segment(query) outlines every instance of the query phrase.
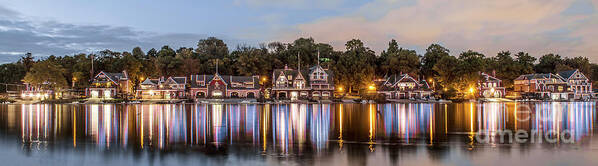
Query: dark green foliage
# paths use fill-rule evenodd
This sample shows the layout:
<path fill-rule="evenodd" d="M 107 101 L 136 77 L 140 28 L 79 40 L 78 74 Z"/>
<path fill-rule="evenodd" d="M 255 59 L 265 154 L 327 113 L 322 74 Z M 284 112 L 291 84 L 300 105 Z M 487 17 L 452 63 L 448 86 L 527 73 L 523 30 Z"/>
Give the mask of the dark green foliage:
<path fill-rule="evenodd" d="M 382 52 L 380 57 L 378 58 L 380 63 L 379 75 L 390 75 L 399 74 L 403 73 L 413 75 L 418 75 L 420 71 L 420 58 L 417 54 L 415 50 L 411 50 L 402 48 L 399 48 L 398 43 L 394 39 L 389 43 L 389 47 L 387 50 Z"/>
<path fill-rule="evenodd" d="M 433 78 L 439 75 L 439 73 L 434 70 L 434 68 L 435 64 L 443 58 L 449 56 L 450 51 L 447 49 L 438 44 L 432 44 L 426 49 L 426 53 L 424 55 L 421 60 L 422 63 L 421 72 L 426 78 Z"/>
<path fill-rule="evenodd" d="M 256 47 L 246 46 L 238 46 L 231 52 L 224 41 L 213 37 L 199 40 L 196 48 L 181 47 L 177 49 L 165 46 L 158 49 L 150 48 L 146 53 L 139 47 L 135 47 L 129 52 L 118 52 L 110 50 L 104 50 L 94 54 L 77 54 L 70 56 L 52 56 L 36 61 L 31 53 L 25 54 L 18 62 L 0 65 L 0 83 L 22 83 L 29 69 L 35 69 L 30 72 L 27 81 L 36 84 L 45 81 L 54 82 L 56 88 L 67 88 L 71 86 L 76 89 L 82 89 L 88 86 L 91 78 L 100 71 L 115 72 L 127 71 L 136 86 L 146 78 L 164 76 L 188 76 L 192 74 L 214 74 L 217 64 L 219 74 L 236 75 L 259 75 L 266 78 L 260 82 L 268 87 L 271 80 L 273 70 L 287 67 L 306 69 L 317 64 L 333 71 L 335 84 L 351 92 L 363 91 L 367 86 L 372 84 L 374 79 L 395 74 L 407 73 L 418 79 L 432 80 L 438 93 L 445 98 L 454 98 L 471 87 L 475 87 L 479 77 L 479 72 L 496 73 L 496 77 L 502 80 L 507 89 L 512 87 L 512 80 L 523 74 L 537 73 L 553 73 L 564 70 L 579 69 L 594 81 L 598 81 L 598 65 L 592 64 L 584 57 L 564 58 L 555 54 L 547 54 L 537 59 L 522 51 L 513 55 L 508 51 L 499 52 L 496 56 L 487 56 L 471 50 L 452 56 L 449 50 L 438 44 L 429 45 L 422 57 L 416 51 L 400 47 L 397 41 L 391 39 L 387 49 L 378 55 L 357 38 L 346 42 L 344 51 L 335 51 L 331 45 L 317 42 L 312 38 L 301 38 L 289 43 L 273 42 Z M 5 91 L 5 86 L 0 86 L 0 90 Z M 91 72 L 92 59 L 94 68 Z"/>

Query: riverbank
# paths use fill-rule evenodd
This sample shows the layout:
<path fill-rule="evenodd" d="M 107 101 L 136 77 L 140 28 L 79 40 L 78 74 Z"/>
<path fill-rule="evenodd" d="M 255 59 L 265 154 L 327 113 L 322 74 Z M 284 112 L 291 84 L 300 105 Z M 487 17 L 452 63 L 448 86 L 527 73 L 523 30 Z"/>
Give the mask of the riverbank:
<path fill-rule="evenodd" d="M 357 99 L 346 99 L 324 100 L 280 100 L 272 99 L 268 100 L 248 99 L 171 99 L 131 100 L 127 101 L 120 99 L 67 99 L 41 100 L 8 100 L 0 102 L 0 104 L 180 104 L 189 103 L 212 104 L 324 104 L 347 103 L 376 103 L 380 104 L 397 103 L 450 103 L 473 102 L 548 102 L 581 102 L 579 101 L 563 101 L 541 100 L 514 100 L 502 98 L 479 98 L 481 99 L 463 100 L 442 100 L 444 99 L 436 100 L 412 99 L 388 99 L 384 101 L 367 100 Z M 598 100 L 594 99 L 585 102 L 597 102 Z"/>

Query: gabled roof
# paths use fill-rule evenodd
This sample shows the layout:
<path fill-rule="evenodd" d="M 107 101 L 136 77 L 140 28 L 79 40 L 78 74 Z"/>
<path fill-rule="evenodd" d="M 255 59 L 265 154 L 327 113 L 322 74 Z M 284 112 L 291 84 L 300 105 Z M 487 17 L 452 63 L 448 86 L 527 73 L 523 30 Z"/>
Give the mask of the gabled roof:
<path fill-rule="evenodd" d="M 334 79 L 333 81 L 334 75 L 329 69 L 325 69 L 319 65 L 316 65 L 309 68 L 309 74 L 311 74 L 317 70 L 320 70 L 326 73 L 327 75 L 327 83 L 331 85 L 334 85 Z"/>
<path fill-rule="evenodd" d="M 484 82 L 493 81 L 501 81 L 501 80 L 495 77 L 483 72 L 481 72 L 480 75 L 480 80 L 483 80 Z"/>
<path fill-rule="evenodd" d="M 159 79 L 150 79 L 148 78 L 142 82 L 141 85 L 157 85 L 159 83 Z"/>
<path fill-rule="evenodd" d="M 105 75 L 109 80 L 115 84 L 118 84 L 118 81 L 124 80 L 124 81 L 128 80 L 128 76 L 124 70 L 122 73 L 112 73 L 101 71 L 94 77 L 94 79 L 93 83 L 99 82 L 96 79 L 101 75 Z"/>
<path fill-rule="evenodd" d="M 212 80 L 213 80 L 218 77 L 219 78 L 226 84 L 227 88 L 231 89 L 243 89 L 243 87 L 232 87 L 232 82 L 239 83 L 245 83 L 249 82 L 253 83 L 254 88 L 249 88 L 252 89 L 258 89 L 260 88 L 259 81 L 259 76 L 238 76 L 222 75 L 216 74 L 214 75 L 192 75 L 190 81 L 189 81 L 191 89 L 192 88 L 206 88 Z M 197 83 L 200 81 L 204 81 L 203 85 Z"/>
<path fill-rule="evenodd" d="M 586 77 L 586 75 L 582 73 L 579 69 L 575 69 L 575 70 L 562 71 L 557 74 L 562 77 L 566 80 L 568 81 L 568 80 L 572 79 L 576 79 L 578 78 L 574 76 L 577 74 L 580 74 L 583 78 L 584 79 L 588 79 L 588 77 Z"/>
<path fill-rule="evenodd" d="M 190 87 L 207 87 L 208 82 L 209 82 L 213 79 L 214 75 L 192 75 L 190 78 Z M 200 81 L 203 81 L 204 84 L 202 85 L 197 83 Z"/>
<path fill-rule="evenodd" d="M 302 69 L 300 72 L 296 69 L 291 69 L 287 68 L 283 69 L 275 69 L 273 72 L 273 81 L 277 81 L 281 76 L 287 77 L 287 80 L 288 78 L 288 76 L 292 76 L 291 80 L 288 80 L 292 82 L 296 80 L 295 79 L 299 78 L 303 78 L 305 81 L 305 86 L 310 86 L 311 83 L 324 83 L 324 81 L 318 80 L 312 80 L 310 76 L 313 72 L 317 70 L 321 70 L 327 74 L 327 78 L 326 83 L 332 85 L 334 85 L 334 79 L 333 81 L 334 76 L 332 72 L 328 69 L 325 69 L 318 65 L 314 65 L 316 66 L 313 66 L 308 69 Z"/>
<path fill-rule="evenodd" d="M 309 68 L 310 74 L 314 72 L 315 71 L 317 70 L 315 69 L 320 69 L 321 70 L 326 72 L 326 75 L 327 74 L 329 73 L 327 72 L 326 71 L 326 70 L 319 65 L 314 65 L 316 66 L 313 66 Z"/>
<path fill-rule="evenodd" d="M 385 77 L 384 81 L 375 81 L 376 87 L 377 85 L 378 90 L 383 91 L 390 91 L 394 90 L 398 83 L 403 82 L 410 82 L 415 83 L 418 89 L 429 89 L 430 87 L 426 80 L 419 80 L 419 81 L 412 77 L 408 74 L 402 74 L 400 75 L 393 75 Z"/>
<path fill-rule="evenodd" d="M 228 81 L 225 80 L 222 76 L 217 73 L 215 73 L 211 80 L 207 81 L 210 83 L 215 80 L 222 80 L 225 85 L 229 85 Z"/>
<path fill-rule="evenodd" d="M 386 82 L 385 80 L 384 85 L 386 85 L 390 84 L 391 86 L 395 84 L 396 83 L 398 79 L 397 80 L 397 75 L 392 75 L 388 77 L 386 77 Z"/>
<path fill-rule="evenodd" d="M 297 72 L 299 71 L 295 69 L 275 69 L 274 72 L 274 76 L 273 80 L 275 81 L 279 79 L 282 73 L 285 77 L 292 76 L 292 79 L 287 81 L 293 81 L 300 75 L 302 75 L 303 79 L 306 80 L 306 86 L 308 86 L 309 78 L 305 79 L 307 78 L 304 76 L 308 76 L 309 70 L 301 70 L 301 72 Z"/>
<path fill-rule="evenodd" d="M 558 72 L 557 74 L 566 79 L 570 79 L 571 77 L 572 76 L 579 70 L 577 69 L 573 70 L 570 70 Z"/>
<path fill-rule="evenodd" d="M 426 80 L 421 80 L 419 83 L 421 89 L 430 89 L 430 87 Z"/>
<path fill-rule="evenodd" d="M 403 74 L 399 76 L 397 81 L 396 81 L 395 85 L 400 82 L 413 82 L 417 83 L 419 82 L 408 74 Z"/>
<path fill-rule="evenodd" d="M 187 82 L 187 78 L 185 77 L 169 77 L 168 79 L 172 81 L 177 84 L 186 84 Z"/>
<path fill-rule="evenodd" d="M 522 75 L 515 79 L 516 80 L 525 80 L 540 79 L 544 79 L 555 78 L 561 81 L 567 81 L 564 78 L 558 75 L 550 73 L 545 74 L 547 73 L 537 74 L 538 73 L 534 74 L 530 74 Z"/>

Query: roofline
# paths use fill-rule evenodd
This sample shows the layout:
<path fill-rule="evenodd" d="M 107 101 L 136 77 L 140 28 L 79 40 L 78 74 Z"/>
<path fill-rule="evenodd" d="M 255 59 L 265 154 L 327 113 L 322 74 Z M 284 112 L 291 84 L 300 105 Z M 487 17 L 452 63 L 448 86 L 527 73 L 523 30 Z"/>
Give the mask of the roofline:
<path fill-rule="evenodd" d="M 107 76 L 108 79 L 112 81 L 113 83 L 118 84 L 117 82 L 113 80 L 110 76 L 108 76 L 109 75 L 105 73 L 107 72 L 101 71 L 94 77 L 94 79 L 98 77 L 99 75 L 103 73 L 103 74 Z"/>

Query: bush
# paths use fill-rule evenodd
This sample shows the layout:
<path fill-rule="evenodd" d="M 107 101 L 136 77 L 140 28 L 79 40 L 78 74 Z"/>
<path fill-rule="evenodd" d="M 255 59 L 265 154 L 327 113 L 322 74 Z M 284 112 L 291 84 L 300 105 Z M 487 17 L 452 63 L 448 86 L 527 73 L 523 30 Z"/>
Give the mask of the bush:
<path fill-rule="evenodd" d="M 385 98 L 387 97 L 383 94 L 379 94 L 379 96 L 378 94 L 374 100 L 376 103 L 386 103 L 389 101 Z"/>
<path fill-rule="evenodd" d="M 4 97 L 0 97 L 0 103 L 14 103 L 15 101 L 15 100 Z"/>

